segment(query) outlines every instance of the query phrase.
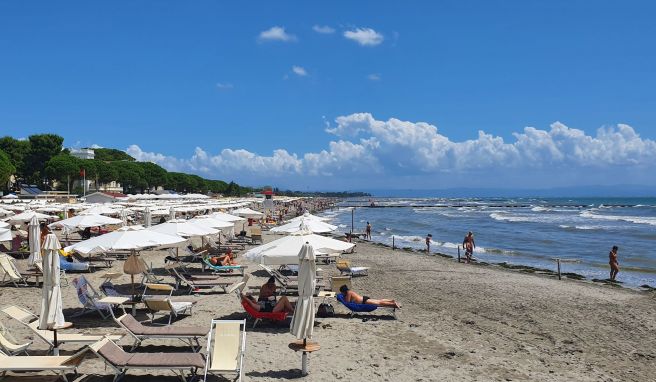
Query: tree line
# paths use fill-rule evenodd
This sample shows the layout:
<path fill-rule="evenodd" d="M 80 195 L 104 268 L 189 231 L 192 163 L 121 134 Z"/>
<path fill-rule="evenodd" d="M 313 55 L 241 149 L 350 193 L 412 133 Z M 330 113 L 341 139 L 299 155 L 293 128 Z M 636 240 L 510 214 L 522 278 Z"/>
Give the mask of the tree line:
<path fill-rule="evenodd" d="M 6 191 L 13 191 L 19 184 L 24 183 L 36 185 L 45 190 L 55 190 L 62 191 L 71 190 L 75 193 L 80 193 L 82 188 L 72 189 L 73 181 L 85 178 L 93 181 L 96 185 L 109 183 L 113 181 L 120 183 L 125 193 L 142 193 L 158 187 L 185 193 L 219 193 L 229 196 L 240 196 L 252 191 L 233 182 L 227 183 L 220 180 L 209 180 L 196 175 L 168 171 L 155 163 L 147 162 L 139 162 L 125 152 L 120 150 L 103 148 L 95 149 L 95 159 L 80 159 L 72 156 L 68 149 L 63 148 L 63 137 L 53 134 L 39 134 L 29 136 L 28 139 L 20 140 L 7 136 L 0 138 L 0 188 Z M 12 175 L 17 179 L 14 185 L 10 185 L 9 181 Z"/>

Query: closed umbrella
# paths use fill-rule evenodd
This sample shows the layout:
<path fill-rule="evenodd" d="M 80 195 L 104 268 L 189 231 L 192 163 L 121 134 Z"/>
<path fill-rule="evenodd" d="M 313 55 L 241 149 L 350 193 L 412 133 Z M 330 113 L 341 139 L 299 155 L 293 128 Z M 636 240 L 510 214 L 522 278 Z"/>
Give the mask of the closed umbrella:
<path fill-rule="evenodd" d="M 174 207 L 171 207 L 169 211 L 169 219 L 171 220 L 175 220 L 176 215 L 176 211 L 175 211 Z"/>
<path fill-rule="evenodd" d="M 120 217 L 123 226 L 127 226 L 128 224 L 128 210 L 126 209 L 122 209 L 120 212 Z"/>
<path fill-rule="evenodd" d="M 28 258 L 28 263 L 31 267 L 36 263 L 42 261 L 41 252 L 40 234 L 39 225 L 39 220 L 37 216 L 33 216 L 28 226 L 29 236 L 29 244 L 30 254 Z"/>
<path fill-rule="evenodd" d="M 298 254 L 298 260 L 300 265 L 298 281 L 298 293 L 299 297 L 294 310 L 294 314 L 291 322 L 290 331 L 297 338 L 303 340 L 302 345 L 302 371 L 303 375 L 307 375 L 307 363 L 308 341 L 312 336 L 315 316 L 314 297 L 313 295 L 316 287 L 316 259 L 313 247 L 309 243 L 305 243 L 302 247 Z M 310 344 L 312 348 L 316 348 L 316 344 Z"/>
<path fill-rule="evenodd" d="M 39 330 L 53 330 L 54 336 L 54 355 L 59 355 L 57 339 L 57 329 L 66 327 L 68 326 L 64 319 L 60 283 L 60 266 L 58 253 L 61 246 L 55 234 L 47 234 L 44 242 L 43 249 L 45 254 L 43 258 L 43 280 L 41 309 L 39 319 Z"/>
<path fill-rule="evenodd" d="M 151 211 L 149 206 L 146 206 L 144 210 L 144 227 L 148 228 L 149 227 L 151 226 L 152 220 Z"/>

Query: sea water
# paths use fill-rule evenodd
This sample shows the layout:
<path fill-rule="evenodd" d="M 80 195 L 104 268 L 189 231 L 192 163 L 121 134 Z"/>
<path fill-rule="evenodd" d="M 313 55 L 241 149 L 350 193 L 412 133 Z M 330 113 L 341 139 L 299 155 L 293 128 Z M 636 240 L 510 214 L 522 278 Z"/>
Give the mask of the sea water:
<path fill-rule="evenodd" d="M 625 285 L 635 287 L 646 284 L 656 287 L 656 198 L 419 198 L 415 199 L 377 198 L 372 209 L 369 200 L 349 199 L 342 202 L 334 209 L 323 213 L 344 233 L 351 231 L 353 209 L 353 232 L 364 232 L 367 220 L 372 226 L 372 241 L 391 245 L 394 237 L 395 247 L 425 249 L 425 236 L 432 233 L 431 251 L 457 256 L 458 248 L 468 231 L 473 231 L 476 245 L 474 256 L 478 261 L 523 265 L 556 270 L 555 258 L 567 259 L 574 262 L 563 262 L 561 271 L 578 273 L 589 279 L 605 279 L 609 277 L 608 253 L 614 245 L 619 246 L 620 272 L 617 279 Z"/>

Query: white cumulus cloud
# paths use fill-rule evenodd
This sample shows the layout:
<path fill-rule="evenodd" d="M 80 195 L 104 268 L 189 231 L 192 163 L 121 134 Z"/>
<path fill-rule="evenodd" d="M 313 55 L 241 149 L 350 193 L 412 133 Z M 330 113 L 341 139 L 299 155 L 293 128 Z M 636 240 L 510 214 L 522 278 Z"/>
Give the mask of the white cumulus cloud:
<path fill-rule="evenodd" d="M 315 25 L 311 28 L 316 32 L 322 34 L 331 34 L 335 32 L 335 29 L 329 26 L 325 26 Z"/>
<path fill-rule="evenodd" d="M 482 131 L 470 139 L 462 141 L 454 141 L 439 132 L 435 125 L 425 122 L 404 121 L 399 119 L 377 120 L 369 113 L 356 113 L 335 118 L 333 125 L 326 128 L 326 132 L 337 138 L 327 142 L 326 148 L 317 152 L 291 153 L 281 147 L 267 156 L 242 149 L 225 148 L 213 155 L 199 146 L 187 160 L 157 153 L 147 152 L 135 145 L 128 147 L 127 152 L 138 160 L 155 162 L 172 171 L 186 171 L 213 178 L 233 179 L 246 184 L 262 184 L 266 182 L 284 182 L 301 186 L 312 183 L 328 187 L 335 184 L 351 187 L 369 187 L 377 183 L 387 184 L 388 188 L 412 187 L 418 184 L 398 184 L 399 179 L 419 179 L 423 187 L 456 187 L 462 184 L 452 183 L 465 178 L 465 185 L 512 186 L 530 187 L 533 182 L 541 182 L 545 185 L 555 184 L 562 179 L 606 183 L 611 179 L 616 183 L 631 182 L 633 174 L 645 174 L 640 181 L 656 183 L 656 177 L 648 174 L 656 173 L 656 141 L 644 139 L 630 126 L 623 124 L 598 129 L 594 136 L 556 121 L 546 130 L 526 126 L 522 131 L 514 133 L 511 141 Z"/>
<path fill-rule="evenodd" d="M 297 41 L 297 37 L 293 34 L 287 33 L 285 28 L 280 26 L 273 26 L 271 28 L 261 32 L 258 37 L 258 40 L 262 42 L 267 41 L 273 41 L 292 42 Z"/>
<path fill-rule="evenodd" d="M 375 46 L 381 44 L 384 40 L 384 36 L 380 33 L 370 28 L 357 28 L 353 30 L 348 30 L 343 33 L 344 37 L 348 39 L 352 40 L 363 46 Z"/>
<path fill-rule="evenodd" d="M 305 68 L 302 68 L 304 67 L 294 65 L 293 67 L 292 65 L 292 72 L 297 75 L 300 76 L 307 76 L 308 74 Z"/>

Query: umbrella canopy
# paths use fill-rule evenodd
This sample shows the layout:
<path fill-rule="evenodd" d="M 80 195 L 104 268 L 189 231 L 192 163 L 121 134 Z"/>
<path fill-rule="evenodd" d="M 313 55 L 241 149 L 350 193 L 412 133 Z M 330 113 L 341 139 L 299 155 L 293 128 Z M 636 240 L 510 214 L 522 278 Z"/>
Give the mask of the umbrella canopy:
<path fill-rule="evenodd" d="M 221 212 L 217 212 L 210 215 L 210 216 L 215 219 L 224 221 L 229 222 L 244 221 L 245 219 L 241 217 Z"/>
<path fill-rule="evenodd" d="M 169 221 L 149 228 L 148 230 L 165 234 L 187 237 L 213 235 L 218 234 L 219 230 L 209 227 L 199 225 L 191 222 L 191 220 L 179 219 L 169 220 Z"/>
<path fill-rule="evenodd" d="M 251 249 L 245 253 L 245 256 L 252 261 L 270 265 L 298 264 L 298 254 L 304 244 L 309 243 L 315 249 L 315 253 L 324 253 L 341 252 L 353 248 L 355 244 L 341 241 L 310 233 L 306 231 L 301 231 L 290 235 Z"/>
<path fill-rule="evenodd" d="M 45 254 L 43 260 L 43 280 L 41 309 L 39 319 L 39 329 L 46 330 L 55 328 L 64 324 L 64 317 L 62 309 L 63 305 L 62 302 L 60 284 L 60 261 L 58 253 L 61 246 L 55 234 L 47 234 L 44 242 L 43 249 Z"/>
<path fill-rule="evenodd" d="M 244 217 L 249 218 L 260 218 L 264 216 L 264 214 L 249 208 L 241 208 L 233 211 L 234 214 Z"/>
<path fill-rule="evenodd" d="M 151 212 L 150 207 L 146 206 L 144 210 L 144 227 L 148 228 L 149 227 L 151 226 L 152 220 L 152 216 Z"/>
<path fill-rule="evenodd" d="M 13 238 L 10 229 L 0 228 L 0 242 L 11 241 L 12 241 Z"/>
<path fill-rule="evenodd" d="M 0 221 L 0 228 L 6 228 L 10 227 L 10 224 L 5 222 Z"/>
<path fill-rule="evenodd" d="M 29 234 L 29 244 L 30 254 L 28 258 L 28 263 L 31 267 L 36 263 L 42 261 L 41 252 L 39 221 L 37 217 L 33 216 L 28 226 Z"/>
<path fill-rule="evenodd" d="M 234 228 L 234 223 L 229 222 L 220 220 L 206 215 L 201 215 L 203 216 L 198 216 L 190 220 L 191 223 L 207 227 L 219 229 L 228 228 Z"/>
<path fill-rule="evenodd" d="M 95 206 L 90 208 L 83 211 L 82 214 L 91 214 L 110 215 L 118 215 L 119 211 L 118 210 L 106 205 L 98 205 L 100 206 Z"/>
<path fill-rule="evenodd" d="M 74 244 L 65 248 L 65 252 L 74 251 L 84 254 L 89 254 L 120 250 L 137 250 L 150 247 L 171 246 L 184 242 L 186 240 L 179 236 L 174 236 L 152 231 L 141 226 L 136 225 L 121 228 L 115 231 Z"/>
<path fill-rule="evenodd" d="M 62 227 L 65 233 L 67 233 L 77 229 L 91 227 L 97 227 L 106 225 L 121 224 L 122 220 L 117 219 L 97 214 L 81 214 L 47 225 L 51 228 Z"/>
<path fill-rule="evenodd" d="M 26 211 L 16 215 L 12 216 L 9 221 L 11 223 L 23 223 L 30 222 L 34 216 L 39 220 L 43 220 L 54 219 L 54 217 L 49 215 L 42 214 L 31 210 Z"/>
<path fill-rule="evenodd" d="M 297 255 L 300 266 L 298 277 L 298 300 L 296 304 L 290 328 L 291 333 L 299 339 L 310 338 L 312 337 L 315 316 L 314 297 L 313 297 L 316 285 L 316 257 L 312 245 L 305 243 Z"/>
<path fill-rule="evenodd" d="M 13 215 L 14 213 L 15 212 L 4 209 L 0 207 L 0 216 L 4 216 Z"/>
<path fill-rule="evenodd" d="M 2 199 L 18 199 L 18 195 L 17 197 L 16 195 L 11 193 L 3 196 L 2 195 Z"/>
<path fill-rule="evenodd" d="M 313 233 L 324 233 L 331 232 L 337 229 L 338 227 L 324 222 L 319 220 L 310 219 L 306 220 L 302 219 L 300 220 L 291 222 L 271 229 L 272 232 L 276 232 L 289 233 L 297 232 L 303 229 L 307 229 Z"/>
<path fill-rule="evenodd" d="M 123 226 L 127 226 L 128 224 L 128 210 L 126 209 L 122 209 L 119 215 Z"/>
<path fill-rule="evenodd" d="M 294 218 L 289 220 L 289 222 L 297 222 L 303 220 L 307 221 L 309 220 L 313 220 L 324 221 L 331 220 L 328 218 L 322 217 L 310 214 L 310 213 L 306 211 L 303 215 Z"/>

